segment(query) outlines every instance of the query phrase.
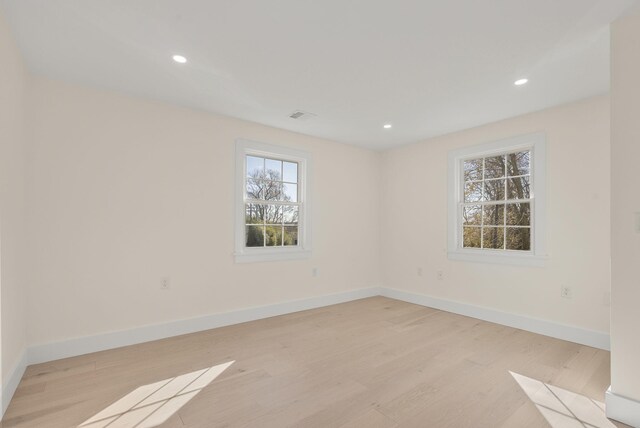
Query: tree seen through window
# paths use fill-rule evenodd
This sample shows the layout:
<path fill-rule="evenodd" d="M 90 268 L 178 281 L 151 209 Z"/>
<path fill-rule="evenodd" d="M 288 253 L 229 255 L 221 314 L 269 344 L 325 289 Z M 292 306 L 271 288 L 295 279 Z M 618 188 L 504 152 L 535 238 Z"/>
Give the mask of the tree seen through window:
<path fill-rule="evenodd" d="M 298 223 L 300 206 L 298 194 L 298 163 L 281 160 L 265 158 L 254 156 L 246 156 L 245 215 L 246 236 L 245 247 L 285 247 L 298 245 Z"/>
<path fill-rule="evenodd" d="M 462 222 L 463 230 L 462 243 L 464 248 L 470 248 L 527 251 L 531 250 L 531 211 L 532 200 L 531 177 L 531 150 L 526 150 L 479 158 L 463 160 L 464 183 L 462 209 Z"/>

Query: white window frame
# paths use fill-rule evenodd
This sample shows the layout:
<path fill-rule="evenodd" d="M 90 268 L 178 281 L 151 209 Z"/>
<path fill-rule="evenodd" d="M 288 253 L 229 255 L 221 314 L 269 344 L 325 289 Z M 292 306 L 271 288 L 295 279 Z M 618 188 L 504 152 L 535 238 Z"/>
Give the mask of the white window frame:
<path fill-rule="evenodd" d="M 458 149 L 449 152 L 448 157 L 448 258 L 452 260 L 475 262 L 538 266 L 543 266 L 547 257 L 546 247 L 546 137 L 541 132 Z M 462 162 L 465 160 L 481 158 L 522 150 L 531 150 L 531 226 L 532 230 L 530 251 L 466 248 L 462 247 L 462 204 L 464 180 Z"/>
<path fill-rule="evenodd" d="M 311 156 L 309 152 L 270 144 L 241 139 L 237 139 L 235 155 L 236 159 L 235 196 L 235 248 L 234 257 L 236 263 L 244 263 L 274 261 L 302 259 L 310 257 L 312 248 L 310 183 L 311 177 Z M 289 161 L 298 163 L 298 199 L 300 203 L 298 217 L 298 245 L 289 247 L 245 247 L 245 233 L 246 169 L 246 155 Z"/>

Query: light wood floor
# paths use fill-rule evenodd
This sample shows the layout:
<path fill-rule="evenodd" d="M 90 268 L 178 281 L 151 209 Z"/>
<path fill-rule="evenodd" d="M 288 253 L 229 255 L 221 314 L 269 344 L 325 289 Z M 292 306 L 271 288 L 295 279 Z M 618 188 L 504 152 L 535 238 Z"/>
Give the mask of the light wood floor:
<path fill-rule="evenodd" d="M 77 427 L 99 412 L 141 386 L 230 361 L 236 361 L 161 425 L 170 428 L 185 427 L 350 427 L 515 427 L 522 428 L 551 426 L 509 372 L 516 373 L 602 402 L 610 381 L 608 352 L 474 319 L 381 297 L 376 297 L 333 306 L 31 366 L 27 370 L 5 415 L 2 427 Z M 107 427 L 122 426 L 116 421 Z"/>

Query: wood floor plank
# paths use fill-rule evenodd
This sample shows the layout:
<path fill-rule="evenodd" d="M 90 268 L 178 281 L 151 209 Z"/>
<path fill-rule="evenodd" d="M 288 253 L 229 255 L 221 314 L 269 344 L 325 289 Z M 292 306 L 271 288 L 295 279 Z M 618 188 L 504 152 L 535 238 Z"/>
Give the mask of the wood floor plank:
<path fill-rule="evenodd" d="M 37 365 L 29 366 L 5 415 L 2 427 L 76 428 L 92 418 L 106 416 L 86 428 L 101 426 L 134 428 L 154 424 L 169 428 L 254 427 L 264 428 L 305 427 L 329 428 L 468 427 L 546 427 L 548 422 L 515 378 L 521 376 L 601 401 L 610 381 L 608 352 L 499 325 L 382 297 L 376 297 L 325 307 Z M 134 399 L 150 389 L 151 395 L 141 401 Z M 211 379 L 197 381 L 208 372 Z"/>
<path fill-rule="evenodd" d="M 348 422 L 345 424 L 340 426 L 340 428 L 360 428 L 364 427 L 373 428 L 393 428 L 397 427 L 397 423 L 383 415 L 375 409 L 370 409 L 370 410 Z"/>

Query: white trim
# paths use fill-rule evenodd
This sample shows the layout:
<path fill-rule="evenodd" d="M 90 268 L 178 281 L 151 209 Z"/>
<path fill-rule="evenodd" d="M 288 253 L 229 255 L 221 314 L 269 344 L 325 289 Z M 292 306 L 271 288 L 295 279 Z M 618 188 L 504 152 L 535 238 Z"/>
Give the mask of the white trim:
<path fill-rule="evenodd" d="M 293 250 L 286 248 L 280 250 L 274 249 L 266 254 L 250 253 L 246 252 L 242 254 L 235 254 L 235 263 L 244 263 L 265 262 L 272 261 L 295 260 L 305 259 L 311 257 L 311 251 L 297 249 Z"/>
<path fill-rule="evenodd" d="M 453 260 L 535 266 L 543 266 L 547 257 L 546 250 L 546 136 L 542 133 L 535 133 L 468 147 L 450 151 L 448 155 L 448 187 L 447 191 L 448 205 L 448 257 Z M 460 161 L 466 158 L 486 157 L 492 154 L 514 151 L 523 149 L 532 149 L 532 167 L 531 174 L 533 194 L 532 215 L 532 223 L 533 231 L 531 252 L 514 253 L 513 251 L 500 251 L 465 249 L 460 247 L 459 222 L 460 215 L 459 210 L 458 191 L 461 185 L 461 178 Z"/>
<path fill-rule="evenodd" d="M 380 295 L 380 289 L 373 287 L 333 294 L 319 296 L 270 305 L 243 309 L 195 318 L 175 321 L 125 330 L 71 339 L 64 341 L 32 346 L 29 349 L 29 364 L 34 364 L 106 350 L 190 333 L 287 314 Z"/>
<path fill-rule="evenodd" d="M 603 349 L 609 349 L 609 337 L 607 333 L 588 330 L 544 320 L 499 311 L 494 309 L 383 287 L 372 287 L 334 294 L 320 296 L 270 305 L 243 309 L 184 320 L 179 320 L 125 330 L 71 339 L 64 341 L 32 346 L 28 350 L 28 364 L 35 364 L 155 340 L 281 315 L 376 296 L 382 296 L 484 320 Z"/>
<path fill-rule="evenodd" d="M 610 418 L 634 427 L 640 427 L 640 402 L 634 400 L 617 394 L 613 393 L 610 385 L 605 394 L 606 416 Z"/>
<path fill-rule="evenodd" d="M 488 263 L 504 264 L 525 265 L 539 267 L 543 267 L 548 257 L 535 255 L 500 252 L 496 252 L 496 254 L 489 253 L 489 250 L 480 252 L 471 252 L 474 250 L 465 251 L 464 249 L 456 252 L 448 252 L 448 258 L 451 260 Z"/>
<path fill-rule="evenodd" d="M 235 247 L 234 258 L 237 263 L 243 263 L 302 259 L 311 257 L 312 241 L 311 211 L 312 213 L 311 194 L 312 160 L 310 152 L 270 144 L 241 139 L 236 139 L 235 163 Z M 245 156 L 248 154 L 266 157 L 276 157 L 283 160 L 290 160 L 298 163 L 300 180 L 298 192 L 298 200 L 301 201 L 298 228 L 298 247 L 245 248 L 245 213 L 244 198 L 246 173 Z"/>
<path fill-rule="evenodd" d="M 26 349 L 21 354 L 13 369 L 9 371 L 6 382 L 3 382 L 2 389 L 2 417 L 3 417 L 24 374 L 28 363 L 28 354 Z"/>
<path fill-rule="evenodd" d="M 584 329 L 579 327 L 562 324 L 551 321 L 516 314 L 504 312 L 498 310 L 450 300 L 388 288 L 382 288 L 382 296 L 471 317 L 552 337 L 605 350 L 610 350 L 610 341 L 608 333 Z"/>

